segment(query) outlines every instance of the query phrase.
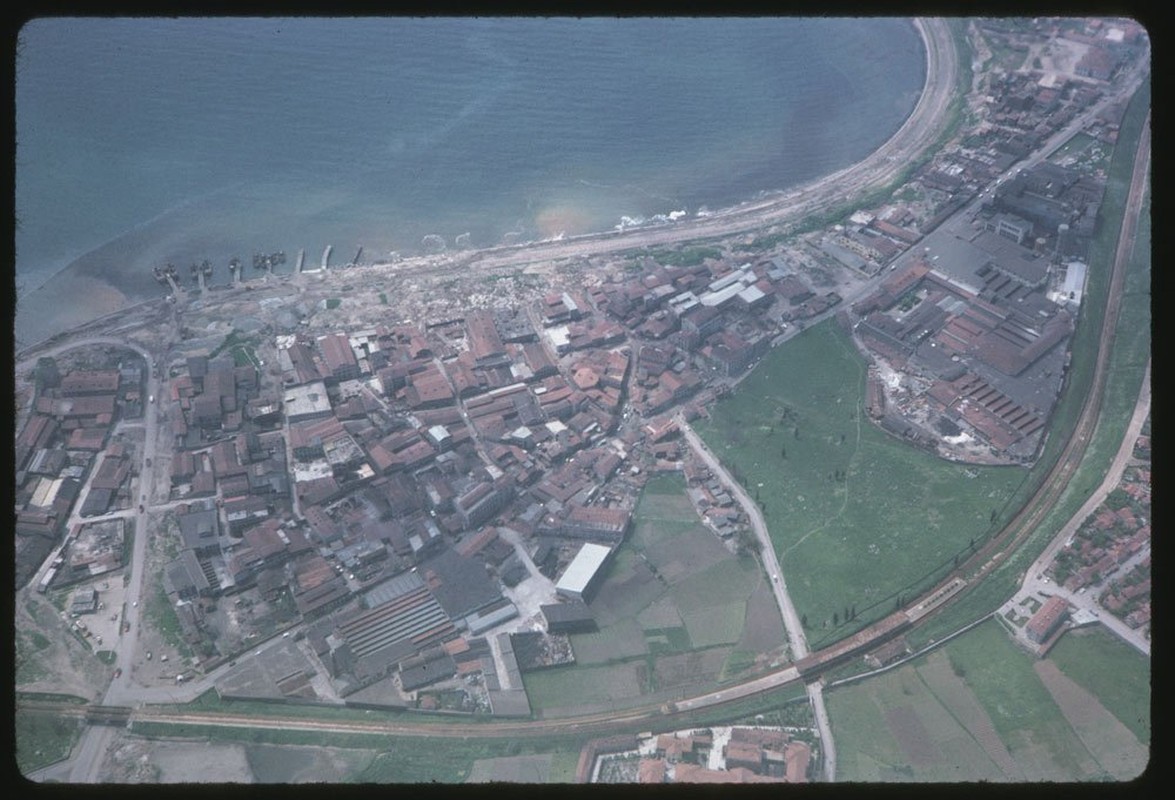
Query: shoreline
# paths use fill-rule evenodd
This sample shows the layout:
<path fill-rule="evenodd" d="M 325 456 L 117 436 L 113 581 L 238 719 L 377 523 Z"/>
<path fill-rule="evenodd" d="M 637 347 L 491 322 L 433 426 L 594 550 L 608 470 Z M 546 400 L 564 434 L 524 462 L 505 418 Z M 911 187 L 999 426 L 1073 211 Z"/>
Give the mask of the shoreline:
<path fill-rule="evenodd" d="M 440 262 L 460 262 L 477 269 L 580 257 L 693 240 L 733 235 L 775 224 L 816 210 L 812 207 L 848 202 L 864 191 L 886 185 L 933 141 L 925 131 L 937 136 L 949 98 L 953 95 L 958 56 L 945 19 L 915 17 L 912 22 L 922 42 L 926 61 L 924 83 L 913 109 L 896 131 L 877 148 L 856 162 L 824 176 L 723 208 L 665 223 L 602 231 L 466 250 L 450 250 L 439 254 L 410 256 L 396 262 L 380 261 L 361 269 L 394 267 L 398 271 L 415 271 L 432 268 Z M 19 349 L 22 354 L 70 331 L 114 313 L 163 298 L 152 275 L 144 270 L 141 276 L 124 269 L 117 276 L 98 274 L 97 260 L 110 259 L 109 251 L 133 247 L 136 239 L 146 235 L 148 226 L 174 214 L 168 211 L 69 263 L 19 299 L 13 327 L 17 339 L 36 339 Z M 79 304 L 70 308 L 71 313 L 53 313 L 63 298 L 79 294 L 60 284 L 85 279 L 122 297 L 122 304 L 112 310 L 113 299 L 108 296 L 103 303 L 104 312 L 95 313 Z M 139 245 L 144 251 L 164 249 L 187 235 L 181 224 L 171 234 Z M 48 320 L 36 310 L 49 314 Z"/>

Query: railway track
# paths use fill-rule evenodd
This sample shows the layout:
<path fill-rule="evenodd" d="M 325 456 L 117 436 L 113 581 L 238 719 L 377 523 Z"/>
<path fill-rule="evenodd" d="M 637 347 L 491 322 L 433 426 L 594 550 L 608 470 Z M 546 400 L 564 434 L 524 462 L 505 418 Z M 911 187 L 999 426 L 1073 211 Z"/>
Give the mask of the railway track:
<path fill-rule="evenodd" d="M 85 720 L 91 724 L 133 725 L 140 722 L 345 733 L 474 738 L 606 734 L 625 728 L 646 729 L 651 721 L 669 722 L 700 709 L 718 709 L 801 679 L 816 681 L 825 670 L 929 619 L 959 600 L 985 575 L 1017 550 L 1059 501 L 1080 466 L 1099 419 L 1115 331 L 1120 315 L 1120 301 L 1143 195 L 1150 150 L 1149 115 L 1137 148 L 1132 178 L 1110 280 L 1090 391 L 1084 400 L 1077 423 L 1055 464 L 1032 496 L 1002 529 L 956 570 L 926 595 L 850 637 L 813 653 L 801 663 L 760 677 L 741 686 L 727 687 L 683 702 L 681 711 L 671 704 L 602 712 L 573 718 L 476 722 L 400 722 L 384 713 L 371 720 L 314 720 L 275 715 L 182 711 L 147 706 L 130 709 L 58 703 L 42 700 L 17 702 L 22 711 L 48 713 Z M 469 263 L 461 259 L 442 267 L 456 272 L 470 267 Z"/>
<path fill-rule="evenodd" d="M 401 723 L 384 715 L 370 721 L 329 721 L 300 719 L 279 715 L 190 712 L 145 706 L 130 711 L 39 700 L 17 703 L 22 710 L 86 719 L 90 724 L 132 724 L 140 722 L 392 735 L 483 738 L 608 733 L 624 727 L 641 728 L 653 720 L 667 721 L 703 709 L 717 709 L 795 681 L 796 676 L 805 681 L 818 680 L 825 670 L 927 620 L 959 600 L 983 576 L 1011 556 L 1053 509 L 1079 468 L 1099 420 L 1127 268 L 1145 188 L 1150 149 L 1149 124 L 1140 137 L 1119 240 L 1114 260 L 1091 384 L 1072 434 L 1052 468 L 1029 500 L 997 534 L 958 569 L 924 596 L 846 639 L 815 652 L 797 664 L 756 679 L 744 686 L 727 687 L 684 702 L 680 710 L 673 704 L 638 707 L 620 712 L 608 711 L 572 718 L 483 722 Z"/>

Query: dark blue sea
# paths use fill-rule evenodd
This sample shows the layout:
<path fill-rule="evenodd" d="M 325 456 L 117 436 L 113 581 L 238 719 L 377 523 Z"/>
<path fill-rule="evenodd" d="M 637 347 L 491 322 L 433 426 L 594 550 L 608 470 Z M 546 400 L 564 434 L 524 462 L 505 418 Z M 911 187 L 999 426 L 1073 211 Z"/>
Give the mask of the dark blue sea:
<path fill-rule="evenodd" d="M 344 262 L 362 245 L 365 261 L 420 252 L 424 236 L 439 235 L 450 248 L 570 235 L 682 211 L 692 216 L 827 174 L 860 159 L 895 131 L 912 109 L 924 78 L 924 54 L 914 26 L 903 19 L 42 19 L 27 24 L 19 38 L 16 78 L 16 270 L 19 286 L 28 291 L 62 268 L 96 250 L 147 270 L 153 263 L 213 260 L 222 279 L 229 256 L 306 249 L 308 264 L 316 263 L 327 243 Z"/>

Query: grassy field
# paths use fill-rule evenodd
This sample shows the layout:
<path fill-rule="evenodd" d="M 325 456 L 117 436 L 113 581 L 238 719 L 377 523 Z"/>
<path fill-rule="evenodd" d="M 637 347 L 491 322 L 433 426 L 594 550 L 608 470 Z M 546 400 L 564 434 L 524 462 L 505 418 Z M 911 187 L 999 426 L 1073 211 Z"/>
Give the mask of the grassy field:
<path fill-rule="evenodd" d="M 1073 631 L 1065 635 L 1050 653 L 1049 658 L 1070 678 L 1098 697 L 1102 704 L 1144 744 L 1151 741 L 1151 671 L 1149 659 L 1098 626 L 1093 628 Z"/>
<path fill-rule="evenodd" d="M 1080 643 L 1075 651 L 1059 660 L 1039 661 L 1013 644 L 996 622 L 988 622 L 924 657 L 898 669 L 828 693 L 828 704 L 838 748 L 838 781 L 1085 781 L 1130 779 L 1145 765 L 1146 747 L 1098 702 L 1099 698 L 1064 677 L 1058 665 L 1074 658 L 1084 658 L 1099 666 L 1086 669 L 1098 675 L 1109 674 L 1120 655 L 1103 646 L 1094 651 Z M 1108 689 L 1102 677 L 1089 681 Z"/>
<path fill-rule="evenodd" d="M 560 761 L 559 774 L 564 774 L 570 753 L 578 754 L 583 742 L 578 739 L 458 739 L 419 737 L 392 737 L 382 734 L 340 734 L 306 731 L 270 730 L 158 723 L 137 723 L 135 734 L 149 737 L 188 738 L 216 743 L 233 742 L 249 745 L 314 745 L 348 750 L 347 760 L 356 767 L 350 780 L 361 783 L 459 783 L 467 778 L 475 761 L 480 759 L 534 753 L 567 753 Z M 258 763 L 267 775 L 287 774 L 297 767 L 289 762 L 289 753 L 270 747 L 256 748 L 252 755 L 265 754 L 259 763 L 252 757 L 249 763 L 255 768 Z"/>
<path fill-rule="evenodd" d="M 524 678 L 532 707 L 541 716 L 581 713 L 596 707 L 618 709 L 671 698 L 755 668 L 757 655 L 779 648 L 785 638 L 760 565 L 751 558 L 736 558 L 700 523 L 678 476 L 654 478 L 646 487 L 634 517 L 634 531 L 616 555 L 590 607 L 600 628 L 597 632 L 571 636 L 576 665 L 526 674 Z"/>
<path fill-rule="evenodd" d="M 856 605 L 859 624 L 892 611 L 898 593 L 907 593 L 952 566 L 956 553 L 965 555 L 972 541 L 980 542 L 992 528 L 992 514 L 999 514 L 1027 474 L 1019 467 L 966 468 L 915 449 L 880 432 L 865 417 L 861 407 L 866 373 L 865 363 L 843 331 L 830 320 L 808 330 L 770 354 L 732 396 L 714 406 L 711 419 L 697 424 L 700 434 L 736 475 L 743 475 L 749 493 L 758 495 L 796 607 L 810 619 L 809 641 L 815 646 L 849 632 L 842 615 Z"/>
<path fill-rule="evenodd" d="M 81 721 L 55 714 L 17 710 L 14 721 L 16 756 L 16 763 L 22 774 L 26 774 L 68 757 L 81 732 Z"/>

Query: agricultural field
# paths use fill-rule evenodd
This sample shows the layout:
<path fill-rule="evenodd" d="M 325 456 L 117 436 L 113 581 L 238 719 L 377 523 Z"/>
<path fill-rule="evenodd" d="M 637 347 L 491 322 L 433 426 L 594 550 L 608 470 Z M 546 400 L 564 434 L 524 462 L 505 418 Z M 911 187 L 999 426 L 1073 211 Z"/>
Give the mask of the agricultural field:
<path fill-rule="evenodd" d="M 1110 672 L 1120 656 L 1102 640 L 1095 649 L 1080 643 L 1073 654 L 1039 660 L 1015 646 L 995 621 L 989 621 L 925 656 L 899 668 L 827 693 L 827 701 L 838 748 L 838 781 L 997 782 L 1123 781 L 1137 777 L 1146 767 L 1149 741 L 1142 742 L 1104 705 L 1102 699 L 1064 672 L 1080 656 Z M 1104 679 L 1094 679 L 1101 689 L 1112 691 Z"/>
<path fill-rule="evenodd" d="M 524 675 L 530 703 L 539 716 L 563 716 L 611 708 L 618 709 L 672 698 L 739 676 L 781 653 L 785 633 L 760 564 L 750 557 L 737 558 L 699 520 L 684 491 L 684 483 L 677 476 L 653 479 L 646 487 L 635 514 L 633 533 L 619 550 L 590 606 L 600 630 L 571 636 L 577 664 Z"/>
<path fill-rule="evenodd" d="M 813 647 L 846 636 L 845 611 L 856 609 L 854 628 L 893 610 L 897 595 L 928 586 L 931 576 L 940 576 L 992 531 L 1028 472 L 1023 467 L 975 467 L 947 462 L 886 435 L 868 420 L 863 409 L 866 365 L 846 334 L 831 320 L 809 329 L 768 355 L 734 393 L 713 407 L 710 419 L 695 424 L 709 446 L 760 501 L 794 604 L 810 620 L 808 638 Z"/>
<path fill-rule="evenodd" d="M 1150 660 L 1099 626 L 1075 630 L 1064 636 L 1050 652 L 1049 659 L 1067 676 L 1092 694 L 1143 743 L 1151 742 L 1151 669 Z"/>

